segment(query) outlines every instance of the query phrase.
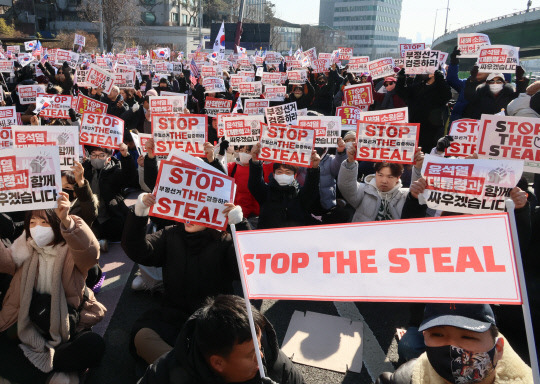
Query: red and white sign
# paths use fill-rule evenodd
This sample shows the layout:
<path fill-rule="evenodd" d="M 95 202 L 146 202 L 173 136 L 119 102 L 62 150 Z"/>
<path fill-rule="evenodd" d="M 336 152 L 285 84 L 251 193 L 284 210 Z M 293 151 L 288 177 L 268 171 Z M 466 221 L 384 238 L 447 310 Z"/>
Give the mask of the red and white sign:
<path fill-rule="evenodd" d="M 364 110 L 367 111 L 369 105 L 364 105 L 359 107 L 341 106 L 336 108 L 336 116 L 341 117 L 341 122 L 343 129 L 350 129 L 357 130 L 357 121 L 361 120 L 361 114 Z"/>
<path fill-rule="evenodd" d="M 296 102 L 285 104 L 273 107 L 269 107 L 265 109 L 266 120 L 268 124 L 285 124 L 296 125 L 299 113 Z"/>
<path fill-rule="evenodd" d="M 267 65 L 278 65 L 280 64 L 282 59 L 282 55 L 280 53 L 276 52 L 267 52 L 266 55 L 265 60 Z"/>
<path fill-rule="evenodd" d="M 149 96 L 149 108 L 151 113 L 164 114 L 183 114 L 184 110 L 184 98 L 181 96 Z"/>
<path fill-rule="evenodd" d="M 262 82 L 258 81 L 259 82 L 244 82 L 239 84 L 238 90 L 241 98 L 258 98 L 262 95 L 263 89 Z"/>
<path fill-rule="evenodd" d="M 8 148 L 12 146 L 12 133 L 11 126 L 18 124 L 18 118 L 16 110 L 16 107 L 12 106 L 13 107 L 0 107 L 0 150 L 3 149 Z"/>
<path fill-rule="evenodd" d="M 226 92 L 224 81 L 222 78 L 212 77 L 205 77 L 203 80 L 203 86 L 205 89 L 205 93 L 215 93 Z"/>
<path fill-rule="evenodd" d="M 61 182 L 59 152 L 58 146 L 43 146 L 38 149 L 34 148 L 27 148 L 5 149 L 0 152 L 0 210 L 4 212 L 23 211 L 56 208 L 58 195 L 61 190 Z"/>
<path fill-rule="evenodd" d="M 353 48 L 340 47 L 338 48 L 339 52 L 339 59 L 342 60 L 350 60 L 350 59 L 353 55 Z"/>
<path fill-rule="evenodd" d="M 212 171 L 201 167 L 199 159 L 192 163 L 165 160 L 161 161 L 155 190 L 156 202 L 150 209 L 150 216 L 187 223 L 202 225 L 222 231 L 226 230 L 227 218 L 222 212 L 225 208 L 225 203 L 234 201 L 234 192 L 235 184 L 234 179 L 216 170 Z"/>
<path fill-rule="evenodd" d="M 264 123 L 264 116 L 258 115 L 253 116 L 241 116 L 223 117 L 222 119 L 224 127 L 224 133 L 230 145 L 236 145 L 240 146 L 245 145 L 254 145 L 260 141 L 261 127 L 261 123 Z"/>
<path fill-rule="evenodd" d="M 468 303 L 522 304 L 509 221 L 507 214 L 485 215 L 461 216 L 306 227 L 300 227 L 236 232 L 237 252 L 241 267 L 241 276 L 245 283 L 247 296 L 251 299 L 341 301 Z M 358 233 L 362 233 L 362 243 L 358 242 Z"/>
<path fill-rule="evenodd" d="M 524 172 L 540 173 L 540 119 L 534 118 L 506 116 L 488 115 L 483 114 L 480 121 L 478 148 L 478 154 L 480 158 L 499 159 L 505 159 L 524 160 Z"/>
<path fill-rule="evenodd" d="M 445 156 L 467 157 L 477 152 L 477 139 L 479 131 L 480 123 L 478 120 L 470 119 L 461 119 L 459 120 L 453 121 L 450 129 L 449 134 L 453 139 L 450 145 L 445 151 Z"/>
<path fill-rule="evenodd" d="M 408 123 L 408 107 L 402 107 L 404 108 L 399 108 L 383 110 L 367 112 L 360 112 L 360 116 L 359 120 L 377 123 Z"/>
<path fill-rule="evenodd" d="M 153 138 L 152 134 L 136 133 L 134 133 L 131 129 L 130 133 L 133 139 L 136 148 L 140 155 L 146 155 L 147 151 L 145 145 L 146 141 Z"/>
<path fill-rule="evenodd" d="M 35 104 L 38 93 L 44 93 L 45 91 L 41 85 L 18 85 L 17 88 L 19 99 L 21 105 Z"/>
<path fill-rule="evenodd" d="M 348 67 L 348 72 L 355 73 L 363 73 L 368 72 L 369 68 L 368 69 L 368 64 L 370 60 L 368 56 L 361 56 L 359 57 L 353 57 L 349 60 Z"/>
<path fill-rule="evenodd" d="M 460 58 L 474 58 L 478 57 L 478 53 L 481 47 L 487 45 L 491 45 L 490 40 L 488 35 L 480 33 L 459 33 L 458 36 L 458 48 L 461 52 Z"/>
<path fill-rule="evenodd" d="M 218 137 L 222 137 L 225 136 L 225 129 L 224 125 L 223 120 L 226 117 L 239 116 L 246 116 L 245 114 L 233 113 L 219 113 L 217 116 L 217 127 Z"/>
<path fill-rule="evenodd" d="M 516 68 L 519 63 L 519 47 L 515 47 L 506 45 L 493 45 L 489 46 L 484 46 L 480 48 L 477 61 L 479 70 L 482 73 L 515 73 Z"/>
<path fill-rule="evenodd" d="M 76 34 L 75 33 L 74 41 L 74 45 L 85 46 L 85 36 L 80 35 Z"/>
<path fill-rule="evenodd" d="M 383 58 L 369 62 L 368 67 L 370 74 L 373 79 L 376 79 L 395 75 L 394 68 L 394 62 L 392 58 Z"/>
<path fill-rule="evenodd" d="M 264 95 L 263 93 L 264 98 L 270 101 L 284 101 L 287 91 L 286 86 L 265 86 L 264 89 Z"/>
<path fill-rule="evenodd" d="M 82 116 L 80 130 L 80 144 L 107 148 L 118 149 L 118 146 L 122 143 L 124 131 L 124 121 L 117 117 L 105 114 L 85 113 Z"/>
<path fill-rule="evenodd" d="M 115 78 L 115 74 L 107 71 L 94 64 L 90 64 L 88 72 L 85 81 L 85 83 L 89 84 L 94 87 L 98 88 L 102 88 L 104 93 L 109 94 L 111 90 L 114 85 Z"/>
<path fill-rule="evenodd" d="M 452 159 L 426 154 L 422 169 L 422 176 L 427 182 L 426 189 L 419 198 L 421 203 L 427 203 L 428 207 L 439 210 L 462 213 L 482 213 L 505 212 L 505 199 L 509 198 L 511 190 L 516 186 L 520 179 L 523 171 L 523 162 L 514 160 Z"/>
<path fill-rule="evenodd" d="M 297 118 L 299 127 L 308 127 L 314 129 L 315 133 L 315 147 L 328 148 L 336 148 L 338 140 L 341 136 L 341 129 L 342 129 L 340 116 L 301 116 Z"/>
<path fill-rule="evenodd" d="M 228 113 L 231 111 L 232 105 L 233 100 L 213 98 L 207 97 L 205 100 L 205 105 L 206 115 L 213 117 L 217 117 L 217 113 Z"/>
<path fill-rule="evenodd" d="M 352 85 L 344 87 L 343 92 L 343 100 L 344 104 L 350 106 L 369 105 L 373 104 L 372 83 L 362 83 L 360 84 Z"/>
<path fill-rule="evenodd" d="M 289 82 L 289 84 L 294 85 L 302 85 L 306 83 L 308 79 L 307 71 L 305 70 L 289 70 L 287 72 L 286 71 Z"/>
<path fill-rule="evenodd" d="M 13 72 L 14 65 L 14 61 L 8 60 L 0 60 L 0 72 L 5 73 L 9 73 Z"/>
<path fill-rule="evenodd" d="M 10 52 L 14 54 L 19 54 L 20 52 L 20 46 L 18 45 L 11 45 L 13 46 L 8 46 L 7 45 L 6 50 L 8 53 Z"/>
<path fill-rule="evenodd" d="M 289 126 L 277 124 L 262 124 L 261 141 L 261 152 L 259 155 L 259 160 L 290 164 L 303 167 L 309 167 L 311 164 L 311 154 L 315 145 L 315 131 L 311 128 L 295 126 Z"/>
<path fill-rule="evenodd" d="M 234 91 L 238 91 L 239 87 L 239 84 L 244 82 L 248 82 L 250 78 L 246 76 L 243 76 L 234 74 L 232 75 L 231 75 L 229 80 L 229 84 L 233 90 Z"/>
<path fill-rule="evenodd" d="M 182 115 L 151 114 L 152 132 L 154 138 L 156 149 L 155 151 L 156 155 L 168 155 L 172 150 L 177 149 L 195 156 L 205 156 L 203 145 L 207 139 L 207 116 L 190 114 Z"/>
<path fill-rule="evenodd" d="M 281 73 L 279 72 L 263 72 L 261 80 L 263 85 L 277 85 L 277 86 L 281 85 Z"/>
<path fill-rule="evenodd" d="M 88 97 L 80 93 L 78 97 L 77 112 L 81 114 L 85 113 L 106 114 L 107 110 L 107 104 Z"/>
<path fill-rule="evenodd" d="M 414 154 L 417 146 L 420 129 L 420 124 L 406 123 L 375 123 L 359 121 L 357 132 L 357 152 L 356 159 L 364 161 L 383 162 L 410 164 L 414 164 Z"/>
<path fill-rule="evenodd" d="M 425 50 L 425 43 L 416 43 L 414 44 L 400 44 L 399 47 L 400 51 L 400 55 L 401 57 L 405 57 L 405 52 L 409 50 L 413 50 L 420 51 Z"/>
<path fill-rule="evenodd" d="M 79 131 L 77 126 L 66 125 L 64 126 L 26 126 L 14 125 L 12 129 L 14 148 L 24 148 L 29 147 L 36 148 L 40 148 L 44 146 L 59 146 L 60 166 L 61 170 L 71 170 L 71 167 L 75 165 L 75 161 L 79 161 Z"/>
<path fill-rule="evenodd" d="M 312 61 L 313 74 L 317 74 L 329 72 L 330 62 L 330 60 L 320 59 L 319 59 Z"/>
<path fill-rule="evenodd" d="M 117 65 L 116 67 L 114 84 L 120 88 L 134 88 L 135 86 L 136 71 L 134 67 L 126 65 Z"/>
<path fill-rule="evenodd" d="M 206 65 L 201 67 L 201 73 L 202 77 L 221 77 L 222 75 L 222 71 L 221 67 L 215 66 Z"/>
<path fill-rule="evenodd" d="M 266 99 L 252 99 L 250 100 L 245 100 L 244 104 L 244 108 L 243 110 L 246 115 L 264 115 L 265 113 L 265 109 L 269 107 L 269 103 L 270 101 Z"/>
<path fill-rule="evenodd" d="M 38 93 L 37 97 L 47 97 L 52 100 L 52 104 L 43 110 L 39 113 L 41 117 L 51 118 L 58 119 L 70 119 L 69 113 L 69 109 L 73 108 L 74 110 L 77 106 L 77 98 L 75 97 L 65 95 Z"/>

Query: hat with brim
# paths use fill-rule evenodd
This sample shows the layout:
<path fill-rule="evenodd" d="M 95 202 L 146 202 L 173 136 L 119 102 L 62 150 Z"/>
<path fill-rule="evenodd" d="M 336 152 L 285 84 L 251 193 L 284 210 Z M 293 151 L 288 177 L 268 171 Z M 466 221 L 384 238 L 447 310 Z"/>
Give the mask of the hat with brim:
<path fill-rule="evenodd" d="M 505 78 L 503 74 L 501 73 L 490 73 L 487 78 L 486 80 L 489 81 L 494 79 L 498 77 L 505 81 Z"/>
<path fill-rule="evenodd" d="M 439 326 L 451 326 L 475 332 L 484 332 L 490 329 L 492 325 L 496 325 L 494 315 L 490 306 L 486 304 L 427 304 L 424 313 L 424 319 L 419 328 L 419 332 L 427 329 Z"/>

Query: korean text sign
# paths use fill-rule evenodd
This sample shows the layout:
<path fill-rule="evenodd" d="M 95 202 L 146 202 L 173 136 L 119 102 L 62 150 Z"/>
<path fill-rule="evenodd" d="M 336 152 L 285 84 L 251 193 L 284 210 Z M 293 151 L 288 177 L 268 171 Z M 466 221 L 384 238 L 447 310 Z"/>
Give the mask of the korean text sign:
<path fill-rule="evenodd" d="M 0 208 L 2 212 L 22 211 L 53 208 L 57 207 L 57 200 L 58 194 L 61 190 L 61 183 L 59 149 L 55 146 L 45 146 L 38 149 L 32 148 L 5 149 L 0 152 Z"/>
<path fill-rule="evenodd" d="M 392 58 L 382 58 L 380 59 L 368 62 L 368 67 L 370 74 L 373 79 L 376 79 L 389 76 L 395 76 L 394 67 L 394 62 Z"/>
<path fill-rule="evenodd" d="M 241 116 L 223 117 L 222 119 L 224 126 L 224 132 L 227 139 L 231 145 L 253 145 L 259 142 L 261 131 L 261 123 L 264 123 L 264 116 L 260 115 L 255 115 L 253 116 Z"/>
<path fill-rule="evenodd" d="M 115 78 L 115 74 L 107 71 L 99 67 L 98 65 L 90 64 L 90 67 L 86 75 L 85 82 L 87 84 L 94 87 L 103 88 L 103 93 L 109 94 L 111 90 L 114 85 Z"/>
<path fill-rule="evenodd" d="M 16 125 L 12 127 L 14 148 L 24 148 L 28 147 L 39 148 L 45 146 L 59 146 L 60 166 L 61 170 L 70 170 L 75 164 L 74 162 L 79 160 L 79 134 L 78 127 L 69 125 L 63 126 L 22 126 Z"/>
<path fill-rule="evenodd" d="M 359 120 L 367 121 L 377 123 L 408 123 L 408 107 L 404 107 L 402 108 L 398 108 L 367 112 L 360 112 Z"/>
<path fill-rule="evenodd" d="M 115 149 L 122 143 L 124 131 L 124 121 L 117 117 L 105 114 L 84 113 L 81 120 L 80 133 L 80 144 Z"/>
<path fill-rule="evenodd" d="M 368 65 L 369 61 L 370 61 L 368 56 L 362 56 L 358 57 L 353 57 L 349 60 L 348 65 L 348 71 L 352 73 L 361 73 L 368 72 Z"/>
<path fill-rule="evenodd" d="M 445 151 L 445 155 L 448 156 L 465 157 L 477 152 L 477 139 L 479 128 L 479 121 L 474 119 L 461 119 L 453 121 L 449 133 L 453 140 L 450 145 Z"/>
<path fill-rule="evenodd" d="M 519 47 L 516 47 L 504 45 L 493 45 L 489 46 L 484 46 L 480 48 L 478 56 L 478 61 L 479 72 L 486 73 L 514 73 L 519 62 Z"/>
<path fill-rule="evenodd" d="M 505 208 L 504 200 L 508 198 L 512 189 L 516 186 L 522 174 L 523 168 L 523 162 L 514 160 L 482 160 L 450 159 L 426 154 L 422 169 L 422 174 L 427 183 L 426 189 L 422 195 L 430 208 L 454 212 L 467 213 L 478 213 L 503 212 Z"/>
<path fill-rule="evenodd" d="M 11 147 L 12 143 L 12 135 L 11 126 L 18 124 L 18 118 L 16 110 L 16 107 L 0 107 L 0 149 Z"/>
<path fill-rule="evenodd" d="M 42 86 L 38 85 L 18 85 L 18 92 L 21 106 L 22 105 L 34 104 L 36 102 L 36 98 L 38 93 L 44 93 L 45 91 Z"/>
<path fill-rule="evenodd" d="M 264 115 L 265 113 L 265 109 L 269 107 L 269 100 L 265 99 L 252 99 L 250 100 L 245 100 L 244 104 L 244 108 L 243 110 L 245 114 L 252 115 Z"/>
<path fill-rule="evenodd" d="M 242 277 L 246 283 L 247 294 L 250 299 L 320 300 L 345 301 L 486 303 L 521 304 L 521 299 L 508 215 L 496 214 L 347 224 L 235 232 Z M 358 242 L 358 233 L 362 233 L 362 242 Z M 452 239 L 447 238 L 449 233 L 453 234 Z"/>
<path fill-rule="evenodd" d="M 302 127 L 309 127 L 315 130 L 315 147 L 328 148 L 336 148 L 338 140 L 341 136 L 341 118 L 337 116 L 302 116 L 298 118 L 298 125 Z"/>
<path fill-rule="evenodd" d="M 213 98 L 209 97 L 205 97 L 205 108 L 207 116 L 216 117 L 218 113 L 229 113 L 231 109 L 233 100 Z"/>
<path fill-rule="evenodd" d="M 461 55 L 458 57 L 467 58 L 474 58 L 478 57 L 478 52 L 480 48 L 486 45 L 490 45 L 490 41 L 489 36 L 481 33 L 465 33 L 461 34 L 458 34 L 458 48 L 461 52 Z"/>
<path fill-rule="evenodd" d="M 401 44 L 399 45 L 400 51 L 400 55 L 401 57 L 405 57 L 405 52 L 409 50 L 421 50 L 419 51 L 425 50 L 425 43 L 415 43 L 413 44 Z"/>
<path fill-rule="evenodd" d="M 343 100 L 345 105 L 351 106 L 368 105 L 373 104 L 372 85 L 371 83 L 363 83 L 361 84 L 352 85 L 344 87 L 343 92 Z"/>
<path fill-rule="evenodd" d="M 374 123 L 362 121 L 358 121 L 357 136 L 357 152 L 356 159 L 366 161 L 399 163 L 406 164 L 414 164 L 414 154 L 417 146 L 420 129 L 420 124 L 406 123 Z"/>
<path fill-rule="evenodd" d="M 160 164 L 155 194 L 157 202 L 151 207 L 150 215 L 162 218 L 202 225 L 219 230 L 225 230 L 227 223 L 226 217 L 222 212 L 225 208 L 224 203 L 234 201 L 234 179 L 216 171 L 212 171 L 189 163 L 168 161 L 164 160 Z"/>
<path fill-rule="evenodd" d="M 86 96 L 80 93 L 78 97 L 77 112 L 81 114 L 87 112 L 99 114 L 106 114 L 107 110 L 107 104 L 93 99 Z"/>
<path fill-rule="evenodd" d="M 435 72 L 439 68 L 440 62 L 440 56 L 441 52 L 434 50 L 412 51 L 405 51 L 405 59 L 404 66 L 406 74 L 430 74 Z"/>
<path fill-rule="evenodd" d="M 286 104 L 282 105 L 273 107 L 269 107 L 265 109 L 265 113 L 268 124 L 297 124 L 298 112 L 296 102 Z"/>
<path fill-rule="evenodd" d="M 207 137 L 207 115 L 180 115 L 152 114 L 151 118 L 152 128 L 152 133 L 154 138 L 156 149 L 155 151 L 156 155 L 167 155 L 174 149 L 178 149 L 194 156 L 205 156 L 203 145 Z"/>
<path fill-rule="evenodd" d="M 540 173 L 540 119 L 534 118 L 487 115 L 482 115 L 480 123 L 478 146 L 478 154 L 480 158 L 499 159 L 512 159 L 524 161 L 524 171 L 536 173 Z"/>
<path fill-rule="evenodd" d="M 184 97 L 180 96 L 149 96 L 149 103 L 150 111 L 153 115 L 155 113 L 162 114 L 182 114 L 184 111 Z"/>
<path fill-rule="evenodd" d="M 260 160 L 290 164 L 305 167 L 309 167 L 311 163 L 311 154 L 314 148 L 315 138 L 315 131 L 308 127 L 290 126 L 275 124 L 262 124 L 261 141 L 261 152 L 259 156 Z"/>

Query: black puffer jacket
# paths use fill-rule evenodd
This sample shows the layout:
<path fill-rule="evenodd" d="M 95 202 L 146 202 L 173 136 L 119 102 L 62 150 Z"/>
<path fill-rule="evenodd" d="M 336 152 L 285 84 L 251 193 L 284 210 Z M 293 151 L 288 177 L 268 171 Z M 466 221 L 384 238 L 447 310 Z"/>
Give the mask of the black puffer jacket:
<path fill-rule="evenodd" d="M 225 382 L 210 369 L 193 341 L 198 313 L 195 313 L 186 323 L 177 339 L 174 349 L 156 360 L 147 370 L 139 384 L 224 384 Z M 279 350 L 276 334 L 271 324 L 265 318 L 266 324 L 261 341 L 264 352 L 263 363 L 267 376 L 279 384 L 303 384 L 304 380 L 301 374 L 286 355 Z M 261 380 L 258 372 L 254 378 L 243 384 L 260 384 Z"/>
<path fill-rule="evenodd" d="M 319 185 L 320 173 L 319 168 L 309 168 L 304 186 L 301 189 L 295 179 L 291 185 L 285 186 L 280 186 L 275 180 L 272 173 L 268 184 L 264 182 L 262 164 L 250 161 L 250 172 L 248 182 L 248 189 L 260 205 L 260 213 L 258 225 L 257 229 L 300 226 L 309 224 L 309 213 L 319 199 Z"/>
<path fill-rule="evenodd" d="M 470 103 L 470 109 L 468 110 L 469 118 L 476 119 L 480 119 L 482 114 L 492 114 L 499 113 L 502 109 L 506 109 L 508 104 L 520 94 L 526 90 L 519 89 L 515 91 L 511 84 L 506 84 L 496 97 L 490 90 L 489 85 L 485 84 L 485 83 L 477 87 L 477 88 Z M 522 88 L 525 82 L 517 82 L 518 88 Z"/>
<path fill-rule="evenodd" d="M 139 217 L 130 209 L 124 228 L 121 244 L 128 257 L 138 264 L 149 266 L 162 267 L 163 271 L 164 295 L 163 306 L 181 310 L 185 315 L 185 319 L 203 305 L 206 298 L 220 294 L 232 293 L 232 280 L 239 280 L 239 275 L 233 242 L 230 236 L 226 235 L 220 236 L 220 232 L 213 230 L 204 230 L 200 232 L 192 233 L 185 232 L 183 225 L 177 225 L 169 226 L 155 233 L 146 235 L 147 216 Z M 237 231 L 248 229 L 247 220 L 236 225 Z"/>

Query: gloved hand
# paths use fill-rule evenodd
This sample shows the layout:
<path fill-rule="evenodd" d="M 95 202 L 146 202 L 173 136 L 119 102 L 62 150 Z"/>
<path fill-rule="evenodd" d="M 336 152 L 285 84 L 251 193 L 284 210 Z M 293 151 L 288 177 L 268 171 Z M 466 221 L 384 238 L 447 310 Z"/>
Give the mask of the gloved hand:
<path fill-rule="evenodd" d="M 523 78 L 523 74 L 524 76 L 525 72 L 522 66 L 516 66 L 515 74 L 516 76 L 516 81 L 521 81 Z"/>
<path fill-rule="evenodd" d="M 437 152 L 444 152 L 446 148 L 450 147 L 452 140 L 453 142 L 453 137 L 449 135 L 446 135 L 438 140 L 437 142 L 436 149 Z"/>
<path fill-rule="evenodd" d="M 78 117 L 77 114 L 73 108 L 70 108 L 68 112 L 70 117 L 71 121 L 74 122 L 78 121 Z"/>
<path fill-rule="evenodd" d="M 434 73 L 434 77 L 436 81 L 444 80 L 444 76 L 441 70 L 436 70 Z"/>
<path fill-rule="evenodd" d="M 470 74 L 473 80 L 476 81 L 476 77 L 478 73 L 478 69 L 479 69 L 477 65 L 474 65 L 470 72 Z"/>
<path fill-rule="evenodd" d="M 277 383 L 271 379 L 267 377 L 263 378 L 261 378 L 261 384 L 280 384 L 278 383 Z"/>
<path fill-rule="evenodd" d="M 401 68 L 401 70 L 396 74 L 400 77 L 404 77 L 405 75 L 405 68 Z"/>
<path fill-rule="evenodd" d="M 66 75 L 70 73 L 71 69 L 67 61 L 65 61 L 62 66 L 63 73 Z"/>
<path fill-rule="evenodd" d="M 223 140 L 219 145 L 220 145 L 219 154 L 220 155 L 222 156 L 225 155 L 226 151 L 227 150 L 229 146 L 229 142 L 227 140 Z"/>
<path fill-rule="evenodd" d="M 458 65 L 459 63 L 459 58 L 456 57 L 461 55 L 461 51 L 459 50 L 457 46 L 456 45 L 453 51 L 450 55 L 450 64 L 453 65 Z"/>

